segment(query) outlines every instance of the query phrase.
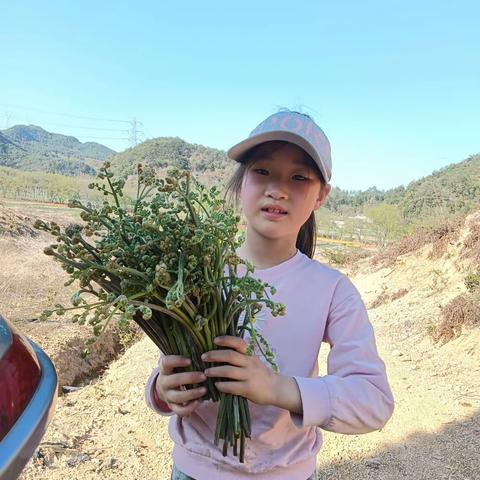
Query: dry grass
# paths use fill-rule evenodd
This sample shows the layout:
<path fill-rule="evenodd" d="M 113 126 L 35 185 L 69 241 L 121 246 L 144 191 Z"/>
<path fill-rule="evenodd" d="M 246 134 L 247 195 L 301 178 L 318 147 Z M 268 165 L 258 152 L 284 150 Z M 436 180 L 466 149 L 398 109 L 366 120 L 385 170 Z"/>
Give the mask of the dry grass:
<path fill-rule="evenodd" d="M 15 211 L 6 207 L 0 202 L 0 235 L 3 236 L 15 237 L 22 236 L 35 237 L 39 234 L 34 228 L 33 230 L 31 219 L 22 215 L 17 214 Z"/>
<path fill-rule="evenodd" d="M 406 295 L 409 291 L 408 289 L 403 288 L 396 291 L 396 292 L 391 295 L 391 301 L 397 300 L 398 299 Z"/>
<path fill-rule="evenodd" d="M 391 294 L 388 293 L 385 286 L 382 291 L 369 305 L 369 309 L 374 309 L 384 304 L 390 303 L 406 295 L 409 291 L 408 289 L 402 288 Z"/>
<path fill-rule="evenodd" d="M 369 307 L 370 309 L 374 309 L 380 306 L 380 305 L 388 303 L 390 296 L 387 292 L 385 288 L 370 304 Z"/>
<path fill-rule="evenodd" d="M 43 248 L 49 244 L 49 239 L 42 235 L 36 238 L 19 237 L 14 240 L 4 237 L 0 237 L 0 281 L 1 313 L 14 322 L 19 322 L 38 317 L 42 310 L 56 303 L 69 304 L 69 299 L 76 289 L 72 286 L 67 287 L 63 285 L 69 278 L 59 265 L 50 258 L 43 254 Z"/>
<path fill-rule="evenodd" d="M 466 224 L 467 228 L 469 228 L 469 232 L 463 241 L 462 247 L 460 253 L 460 259 L 470 258 L 473 263 L 474 268 L 480 270 L 480 212 L 476 214 L 468 217 Z"/>
<path fill-rule="evenodd" d="M 75 221 L 74 217 L 68 215 L 69 211 L 62 208 L 56 210 L 52 208 L 50 213 L 46 215 L 42 212 L 35 209 L 33 205 L 20 203 L 17 208 L 8 208 L 0 203 L 0 281 L 0 313 L 14 322 L 19 322 L 37 317 L 42 310 L 56 303 L 69 304 L 70 297 L 75 291 L 74 287 L 63 287 L 69 277 L 60 266 L 49 257 L 43 254 L 43 248 L 51 243 L 54 237 L 34 229 L 33 224 L 37 218 L 48 219 L 55 219 L 59 224 L 66 225 Z M 9 226 L 2 229 L 1 218 L 6 219 L 4 224 Z M 29 216 L 24 214 L 30 210 Z"/>
<path fill-rule="evenodd" d="M 429 235 L 429 243 L 432 243 L 432 249 L 427 257 L 430 259 L 437 259 L 443 256 L 449 244 L 456 242 L 458 240 L 461 230 L 465 223 L 465 215 L 459 215 L 451 218 L 448 218 L 441 224 L 433 228 Z"/>
<path fill-rule="evenodd" d="M 442 320 L 438 326 L 430 328 L 428 332 L 435 343 L 441 342 L 442 345 L 453 339 L 458 338 L 462 333 L 463 327 L 469 326 L 480 325 L 480 295 L 478 294 L 466 294 L 457 296 L 453 299 L 441 309 Z"/>
<path fill-rule="evenodd" d="M 432 250 L 429 255 L 429 259 L 433 259 L 441 257 L 445 252 L 447 246 L 458 238 L 462 226 L 464 225 L 465 219 L 464 215 L 447 218 L 435 226 L 431 227 L 420 227 L 412 233 L 397 240 L 382 250 L 372 258 L 372 265 L 390 266 L 393 265 L 399 256 L 418 250 L 426 244 L 432 244 Z"/>

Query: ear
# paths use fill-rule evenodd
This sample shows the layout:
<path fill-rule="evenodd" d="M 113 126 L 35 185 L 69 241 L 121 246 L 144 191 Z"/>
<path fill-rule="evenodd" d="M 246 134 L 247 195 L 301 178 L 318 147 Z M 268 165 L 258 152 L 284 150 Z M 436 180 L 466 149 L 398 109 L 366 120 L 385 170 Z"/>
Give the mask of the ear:
<path fill-rule="evenodd" d="M 329 184 L 324 184 L 326 185 L 322 185 L 317 199 L 314 206 L 314 210 L 315 210 L 319 209 L 326 199 L 331 190 L 331 185 Z"/>

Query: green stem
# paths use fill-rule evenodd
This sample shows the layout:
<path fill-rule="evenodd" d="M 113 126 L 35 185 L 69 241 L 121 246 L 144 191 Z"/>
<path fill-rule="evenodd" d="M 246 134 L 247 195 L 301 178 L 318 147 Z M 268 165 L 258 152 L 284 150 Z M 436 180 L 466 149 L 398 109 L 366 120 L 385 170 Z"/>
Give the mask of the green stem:
<path fill-rule="evenodd" d="M 138 306 L 144 305 L 148 307 L 153 310 L 161 312 L 184 325 L 196 341 L 197 345 L 201 348 L 203 348 L 205 352 L 206 346 L 201 336 L 195 328 L 192 328 L 192 326 L 182 313 L 182 312 L 177 309 L 177 313 L 172 310 L 167 309 L 154 304 L 143 302 L 137 302 L 135 301 L 131 304 Z"/>
<path fill-rule="evenodd" d="M 121 211 L 121 207 L 115 190 L 110 180 L 108 173 L 106 173 L 107 181 L 109 185 L 117 207 L 119 213 L 119 217 L 122 219 L 123 219 L 123 215 Z"/>
<path fill-rule="evenodd" d="M 88 305 L 82 305 L 74 307 L 62 308 L 56 308 L 51 310 L 47 309 L 49 311 L 55 312 L 60 310 L 64 311 L 68 311 L 77 309 L 81 309 L 81 308 L 90 310 L 91 308 L 97 306 L 106 305 L 110 302 L 100 302 L 96 303 Z"/>

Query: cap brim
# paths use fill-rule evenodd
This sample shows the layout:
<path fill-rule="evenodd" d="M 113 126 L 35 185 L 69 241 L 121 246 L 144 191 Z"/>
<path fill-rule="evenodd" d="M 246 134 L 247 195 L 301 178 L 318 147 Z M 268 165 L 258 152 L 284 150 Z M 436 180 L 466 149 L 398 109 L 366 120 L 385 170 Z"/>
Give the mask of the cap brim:
<path fill-rule="evenodd" d="M 270 141 L 288 141 L 298 146 L 307 152 L 311 156 L 318 166 L 326 182 L 329 182 L 330 178 L 327 172 L 322 160 L 318 155 L 314 147 L 303 137 L 292 132 L 282 130 L 280 131 L 271 131 L 262 133 L 248 138 L 230 148 L 227 152 L 228 157 L 241 163 L 245 154 L 245 153 L 252 148 L 262 143 Z"/>

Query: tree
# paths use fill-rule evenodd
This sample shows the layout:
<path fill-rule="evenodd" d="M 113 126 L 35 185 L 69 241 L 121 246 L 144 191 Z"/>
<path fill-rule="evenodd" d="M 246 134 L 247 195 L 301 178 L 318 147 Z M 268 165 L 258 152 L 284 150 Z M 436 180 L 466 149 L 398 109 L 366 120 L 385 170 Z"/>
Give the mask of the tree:
<path fill-rule="evenodd" d="M 382 246 L 386 246 L 387 242 L 397 237 L 405 231 L 405 222 L 400 210 L 397 206 L 385 203 L 382 203 L 375 206 L 365 208 L 365 215 L 372 220 L 373 225 L 377 232 L 378 241 Z"/>

